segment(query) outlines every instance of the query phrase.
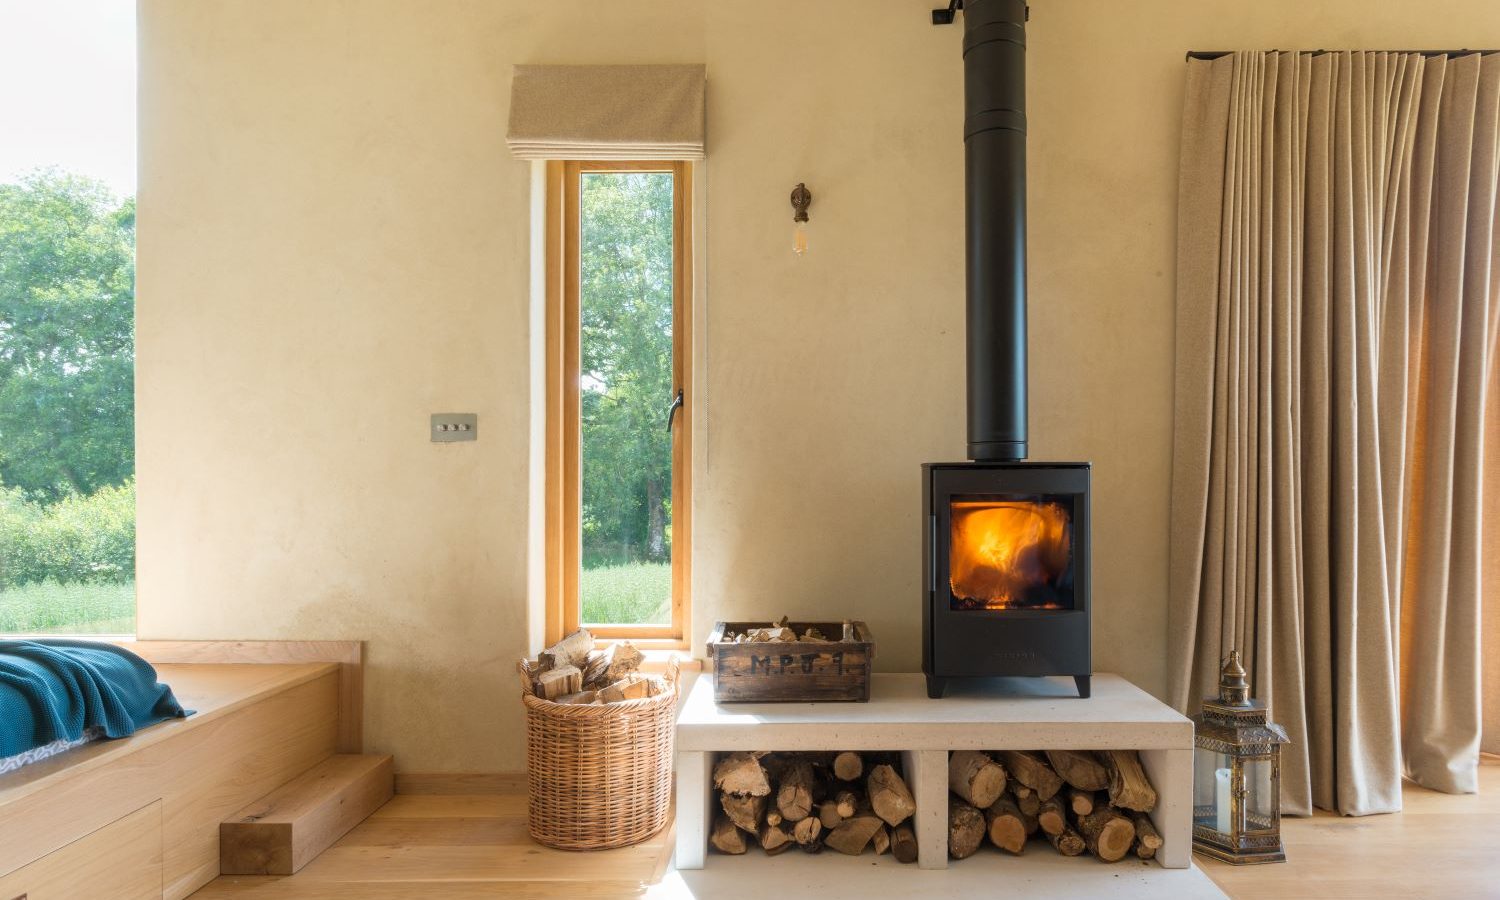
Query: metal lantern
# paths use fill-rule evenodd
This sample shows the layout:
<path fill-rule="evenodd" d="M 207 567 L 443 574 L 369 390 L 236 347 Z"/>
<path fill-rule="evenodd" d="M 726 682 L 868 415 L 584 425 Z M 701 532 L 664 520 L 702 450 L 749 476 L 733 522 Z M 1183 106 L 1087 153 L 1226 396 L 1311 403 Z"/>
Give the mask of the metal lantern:
<path fill-rule="evenodd" d="M 1249 687 L 1239 651 L 1232 651 L 1222 670 L 1219 697 L 1204 699 L 1202 714 L 1194 717 L 1195 731 L 1193 850 L 1234 865 L 1285 861 L 1280 831 L 1280 750 L 1288 740 L 1284 728 L 1269 721 L 1265 703 L 1249 698 Z"/>

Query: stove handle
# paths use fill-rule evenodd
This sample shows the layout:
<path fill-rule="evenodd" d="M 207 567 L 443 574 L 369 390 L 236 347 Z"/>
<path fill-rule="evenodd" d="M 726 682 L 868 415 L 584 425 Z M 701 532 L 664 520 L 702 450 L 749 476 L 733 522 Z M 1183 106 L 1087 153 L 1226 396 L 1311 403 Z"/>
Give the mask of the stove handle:
<path fill-rule="evenodd" d="M 935 595 L 937 591 L 937 572 L 938 532 L 936 515 L 929 515 L 929 551 L 927 555 L 927 559 L 929 570 L 929 592 Z"/>

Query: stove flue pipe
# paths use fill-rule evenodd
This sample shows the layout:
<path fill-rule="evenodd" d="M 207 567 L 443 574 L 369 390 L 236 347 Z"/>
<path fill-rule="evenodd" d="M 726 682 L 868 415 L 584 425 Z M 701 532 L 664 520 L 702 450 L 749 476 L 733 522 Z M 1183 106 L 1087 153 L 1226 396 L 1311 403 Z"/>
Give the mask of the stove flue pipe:
<path fill-rule="evenodd" d="M 1027 457 L 1026 183 L 1025 48 L 1026 3 L 1022 0 L 964 0 L 965 141 L 967 381 L 968 457 L 976 461 L 1022 460 Z"/>

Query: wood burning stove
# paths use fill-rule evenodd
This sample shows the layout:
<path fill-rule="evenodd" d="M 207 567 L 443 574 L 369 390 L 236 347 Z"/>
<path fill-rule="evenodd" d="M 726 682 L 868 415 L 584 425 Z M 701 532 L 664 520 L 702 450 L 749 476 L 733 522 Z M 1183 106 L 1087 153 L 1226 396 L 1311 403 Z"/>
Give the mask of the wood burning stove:
<path fill-rule="evenodd" d="M 1027 8 L 1023 0 L 965 0 L 932 19 L 937 25 L 952 21 L 952 9 L 964 9 L 966 273 L 966 344 L 968 463 L 931 463 L 923 466 L 924 575 L 924 667 L 930 696 L 940 697 L 948 679 L 970 677 L 1072 675 L 1082 696 L 1088 696 L 1091 671 L 1089 617 L 1089 463 L 1027 463 L 1027 360 L 1025 116 L 1025 28 Z"/>
<path fill-rule="evenodd" d="M 964 677 L 1073 675 L 1081 697 L 1088 697 L 1091 671 L 1089 613 L 1089 464 L 1083 463 L 972 462 L 923 465 L 925 526 L 923 665 L 930 697 L 941 697 L 948 679 Z"/>

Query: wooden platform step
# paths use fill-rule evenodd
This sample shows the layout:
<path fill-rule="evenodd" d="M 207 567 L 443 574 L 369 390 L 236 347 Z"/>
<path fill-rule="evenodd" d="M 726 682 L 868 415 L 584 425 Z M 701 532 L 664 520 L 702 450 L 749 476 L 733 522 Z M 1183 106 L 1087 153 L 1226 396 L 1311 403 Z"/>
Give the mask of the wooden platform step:
<path fill-rule="evenodd" d="M 331 757 L 257 801 L 245 807 L 220 826 L 220 872 L 226 875 L 289 875 L 296 872 L 391 798 L 394 788 L 392 756 L 341 754 Z"/>

